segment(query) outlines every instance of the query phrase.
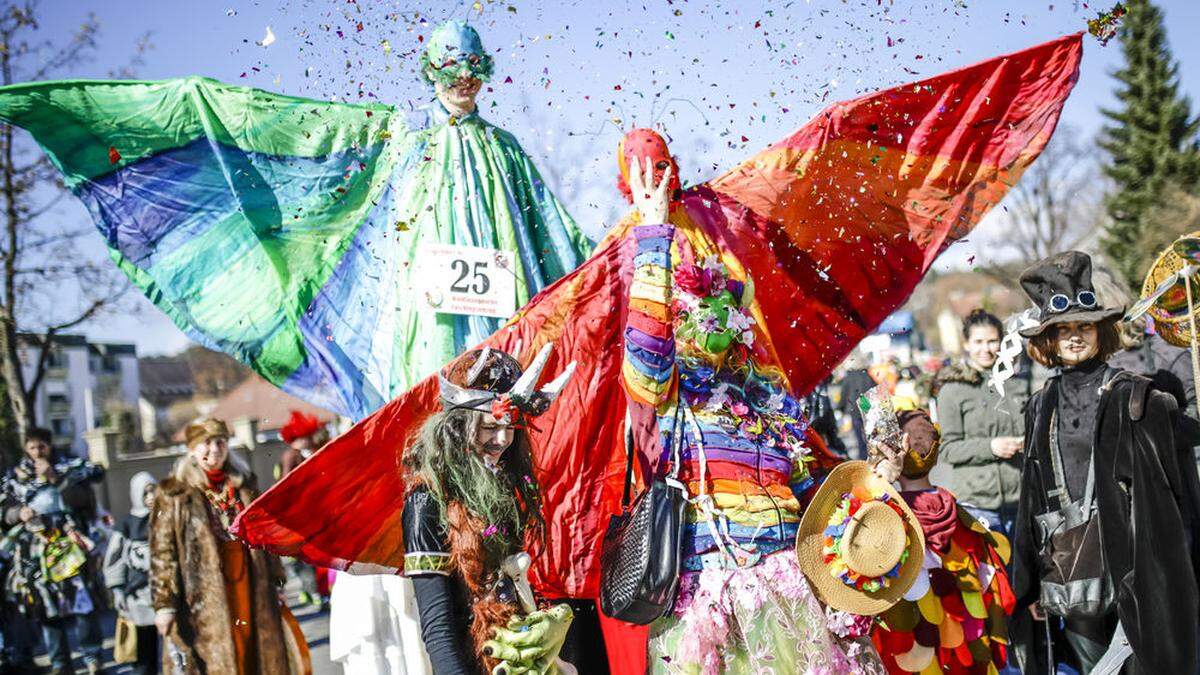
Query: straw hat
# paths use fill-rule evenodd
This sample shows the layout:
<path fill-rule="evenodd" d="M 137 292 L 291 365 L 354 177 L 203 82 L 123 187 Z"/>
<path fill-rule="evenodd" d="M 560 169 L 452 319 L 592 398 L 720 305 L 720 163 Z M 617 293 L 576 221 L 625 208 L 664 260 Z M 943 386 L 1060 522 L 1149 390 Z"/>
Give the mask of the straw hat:
<path fill-rule="evenodd" d="M 1189 347 L 1191 343 L 1190 317 L 1186 286 L 1181 273 L 1186 267 L 1200 262 L 1200 230 L 1179 238 L 1169 247 L 1161 253 L 1145 277 L 1142 289 L 1142 298 L 1130 311 L 1126 318 L 1134 318 L 1144 312 L 1149 313 L 1159 334 L 1169 343 L 1182 347 Z M 1193 297 L 1193 307 L 1200 303 L 1200 273 L 1190 274 Z"/>
<path fill-rule="evenodd" d="M 830 473 L 804 513 L 797 538 L 797 550 L 800 566 L 819 598 L 829 607 L 860 615 L 874 615 L 883 612 L 899 601 L 921 573 L 925 547 L 923 531 L 906 503 L 892 486 L 876 475 L 870 465 L 861 460 L 841 463 Z"/>

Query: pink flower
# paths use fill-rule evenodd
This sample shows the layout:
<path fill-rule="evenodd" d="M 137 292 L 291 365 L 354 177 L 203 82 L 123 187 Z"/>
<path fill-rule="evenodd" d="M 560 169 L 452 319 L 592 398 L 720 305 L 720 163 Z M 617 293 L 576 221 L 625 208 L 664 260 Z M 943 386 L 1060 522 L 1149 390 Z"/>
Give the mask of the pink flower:
<path fill-rule="evenodd" d="M 682 291 L 699 296 L 707 296 L 711 290 L 712 278 L 711 272 L 699 268 L 694 265 L 682 265 L 674 271 L 674 283 Z"/>
<path fill-rule="evenodd" d="M 740 417 L 746 416 L 749 412 L 749 407 L 742 401 L 735 401 L 731 403 L 730 410 L 736 415 Z"/>
<path fill-rule="evenodd" d="M 701 319 L 698 324 L 698 328 L 705 333 L 715 333 L 721 330 L 716 316 L 712 315 L 708 315 Z"/>

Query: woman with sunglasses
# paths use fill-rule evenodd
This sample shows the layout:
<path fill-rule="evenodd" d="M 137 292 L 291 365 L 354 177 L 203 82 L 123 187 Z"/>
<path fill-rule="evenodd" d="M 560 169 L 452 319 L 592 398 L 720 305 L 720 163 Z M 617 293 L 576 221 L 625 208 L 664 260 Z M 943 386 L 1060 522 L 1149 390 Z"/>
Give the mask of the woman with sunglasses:
<path fill-rule="evenodd" d="M 1021 286 L 1041 312 L 1039 324 L 1021 331 L 1036 362 L 1059 370 L 1031 400 L 1026 410 L 1025 437 L 1026 456 L 1014 536 L 1013 586 L 1018 602 L 1013 629 L 1024 672 L 1047 672 L 1049 652 L 1055 661 L 1071 663 L 1078 671 L 1196 673 L 1198 607 L 1196 573 L 1189 549 L 1197 506 L 1192 499 L 1196 475 L 1174 435 L 1180 412 L 1174 397 L 1156 390 L 1148 379 L 1109 367 L 1105 360 L 1120 348 L 1117 325 L 1122 309 L 1101 307 L 1092 285 L 1091 259 L 1073 250 L 1038 263 L 1021 274 Z"/>

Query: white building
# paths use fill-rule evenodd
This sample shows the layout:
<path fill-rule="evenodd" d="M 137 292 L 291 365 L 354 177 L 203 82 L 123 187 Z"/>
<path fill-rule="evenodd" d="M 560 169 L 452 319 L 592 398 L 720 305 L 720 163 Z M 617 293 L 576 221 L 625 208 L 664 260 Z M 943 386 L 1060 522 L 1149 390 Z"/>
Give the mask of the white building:
<path fill-rule="evenodd" d="M 125 424 L 136 425 L 140 384 L 137 355 L 134 344 L 88 342 L 84 336 L 62 335 L 54 338 L 48 359 L 46 372 L 35 397 L 34 409 L 36 424 L 52 430 L 55 447 L 68 448 L 74 454 L 85 457 L 88 450 L 82 434 L 108 422 L 117 426 L 123 424 L 110 416 L 127 414 Z M 30 336 L 21 336 L 20 355 L 26 387 L 32 382 L 41 350 Z"/>

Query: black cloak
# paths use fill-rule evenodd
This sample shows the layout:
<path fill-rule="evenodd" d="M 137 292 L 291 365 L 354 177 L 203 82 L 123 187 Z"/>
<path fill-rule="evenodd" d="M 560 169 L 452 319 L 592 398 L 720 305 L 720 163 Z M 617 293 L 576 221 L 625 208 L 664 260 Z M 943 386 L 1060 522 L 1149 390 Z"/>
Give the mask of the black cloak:
<path fill-rule="evenodd" d="M 1175 398 L 1152 388 L 1147 378 L 1115 370 L 1100 396 L 1094 440 L 1097 509 L 1101 520 L 1101 538 L 1105 569 L 1116 590 L 1116 610 L 1134 652 L 1122 673 L 1197 673 L 1197 627 L 1200 622 L 1200 606 L 1195 533 L 1200 506 L 1200 482 Z M 1025 462 L 1014 537 L 1013 586 L 1017 601 L 1013 624 L 1014 642 L 1026 673 L 1046 672 L 1044 628 L 1031 620 L 1028 607 L 1037 601 L 1039 586 L 1038 545 L 1033 517 L 1051 510 L 1043 486 L 1054 485 L 1049 456 L 1049 425 L 1058 400 L 1059 378 L 1054 376 L 1030 401 L 1026 413 Z"/>

